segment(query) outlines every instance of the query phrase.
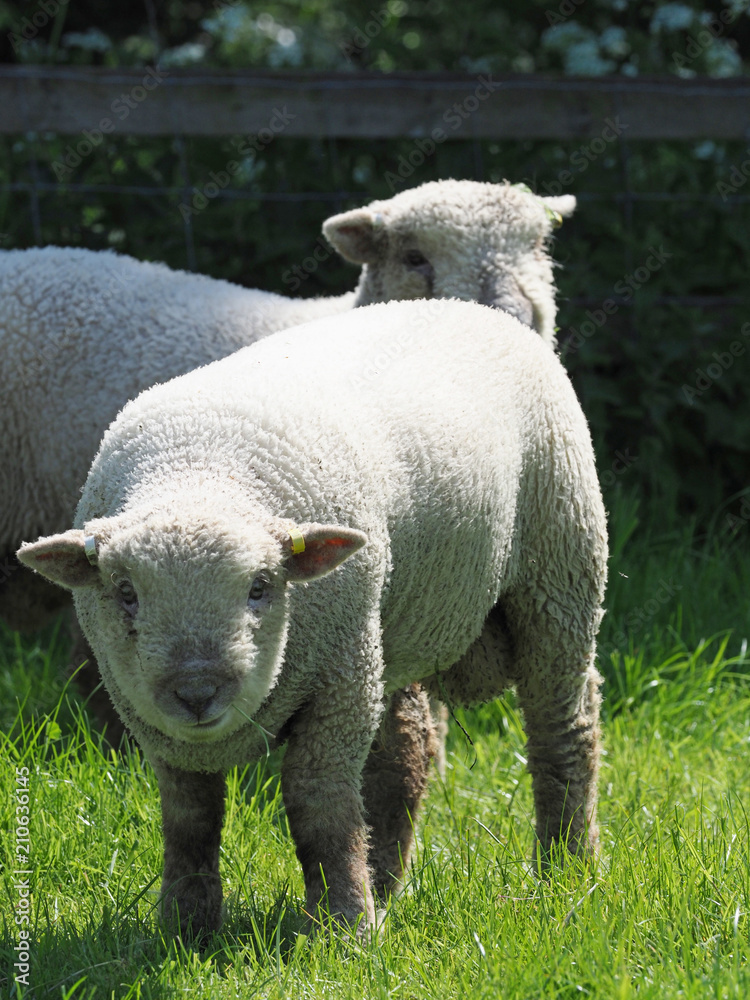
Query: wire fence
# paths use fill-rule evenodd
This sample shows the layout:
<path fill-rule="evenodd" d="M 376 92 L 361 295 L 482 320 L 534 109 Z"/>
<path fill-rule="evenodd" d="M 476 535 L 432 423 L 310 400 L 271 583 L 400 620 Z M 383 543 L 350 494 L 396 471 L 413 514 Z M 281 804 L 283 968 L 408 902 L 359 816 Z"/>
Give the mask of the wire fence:
<path fill-rule="evenodd" d="M 234 207 L 239 214 L 261 206 L 299 206 L 301 219 L 310 219 L 320 205 L 330 214 L 382 195 L 389 150 L 400 165 L 396 182 L 404 187 L 441 176 L 528 182 L 541 193 L 573 192 L 590 219 L 607 218 L 610 230 L 615 209 L 625 273 L 635 270 L 641 251 L 637 217 L 650 207 L 728 217 L 746 212 L 750 189 L 743 189 L 743 178 L 718 193 L 719 162 L 714 176 L 707 168 L 697 184 L 675 182 L 661 190 L 659 174 L 644 167 L 654 150 L 681 146 L 712 135 L 724 137 L 713 144 L 728 147 L 750 137 L 750 80 L 551 80 L 517 77 L 482 82 L 482 78 L 416 74 L 390 78 L 323 74 L 166 73 L 149 88 L 142 83 L 143 70 L 37 67 L 0 67 L 0 97 L 12 102 L 0 120 L 0 134 L 23 122 L 27 130 L 2 139 L 7 146 L 0 193 L 14 201 L 15 234 L 5 234 L 4 246 L 31 242 L 19 233 L 25 228 L 36 244 L 70 241 L 55 224 L 72 200 L 135 206 L 119 213 L 135 225 L 145 202 L 163 216 L 177 208 L 167 240 L 156 237 L 145 253 L 158 259 L 160 242 L 173 247 L 177 237 L 182 246 L 180 266 L 201 270 L 207 227 L 197 232 L 195 201 Z M 251 168 L 299 157 L 299 149 L 316 143 L 324 149 L 310 172 L 307 160 L 294 178 L 243 180 L 241 171 L 225 184 L 206 182 L 227 158 L 205 153 L 207 143 L 219 150 L 231 125 L 252 129 Z M 142 148 L 161 143 L 172 162 L 145 183 L 136 169 L 117 181 L 101 162 L 106 148 L 134 139 Z M 694 287 L 680 293 L 660 289 L 653 302 L 705 309 L 737 306 L 746 298 L 741 290 Z M 378 166 L 355 185 L 352 148 L 357 145 L 376 156 Z M 599 302 L 608 281 L 590 291 L 572 290 L 566 301 L 577 307 Z M 128 99 L 124 119 L 109 130 L 100 112 Z M 293 255 L 301 253 L 311 234 L 300 229 Z M 493 139 L 504 150 L 500 173 L 492 154 Z M 613 300 L 629 310 L 635 301 L 615 294 Z M 20 135 L 25 155 L 18 160 L 13 151 Z M 83 166 L 66 168 L 60 149 L 67 149 L 68 161 Z M 208 158 L 215 171 L 201 169 L 196 161 Z M 609 175 L 592 176 L 603 161 Z M 287 100 L 282 116 L 276 102 L 280 95 Z M 279 130 L 266 126 L 281 114 Z M 204 147 L 195 153 L 196 136 Z"/>
<path fill-rule="evenodd" d="M 113 196 L 116 200 L 143 199 L 162 205 L 188 204 L 194 196 L 194 178 L 198 173 L 191 165 L 183 137 L 175 137 L 171 142 L 176 152 L 178 171 L 182 178 L 182 184 L 158 184 L 62 182 L 42 178 L 46 171 L 38 156 L 32 154 L 28 159 L 29 180 L 0 180 L 0 192 L 13 197 L 23 196 L 27 201 L 28 228 L 36 245 L 44 244 L 42 199 L 46 197 L 51 205 L 50 216 L 55 217 L 69 196 L 82 196 L 99 202 L 103 196 Z M 630 149 L 623 144 L 621 153 L 623 190 L 600 191 L 575 189 L 575 195 L 582 208 L 609 203 L 618 206 L 629 238 L 623 264 L 626 270 L 632 270 L 634 263 L 634 208 L 638 205 L 662 205 L 685 206 L 697 211 L 714 210 L 726 211 L 750 204 L 750 193 L 737 193 L 723 196 L 707 191 L 650 191 L 634 190 L 630 181 Z M 216 202 L 264 205 L 276 204 L 326 206 L 326 214 L 332 214 L 352 205 L 367 202 L 361 189 L 339 188 L 324 190 L 258 190 L 254 188 L 218 188 L 211 191 L 211 200 Z M 718 308 L 740 305 L 746 298 L 736 294 L 660 294 L 653 300 L 659 304 L 706 308 Z M 190 215 L 183 214 L 180 219 L 185 265 L 188 270 L 198 270 L 196 236 Z M 466 161 L 472 168 L 467 175 L 476 180 L 486 179 L 481 148 L 476 141 L 459 144 L 466 148 Z M 567 300 L 571 305 L 588 306 L 600 300 L 600 295 L 570 295 Z M 632 307 L 632 301 L 614 295 L 614 300 L 626 308 Z M 327 173 L 334 173 L 329 162 Z M 32 134 L 32 144 L 39 138 Z M 336 147 L 336 139 L 329 144 Z"/>

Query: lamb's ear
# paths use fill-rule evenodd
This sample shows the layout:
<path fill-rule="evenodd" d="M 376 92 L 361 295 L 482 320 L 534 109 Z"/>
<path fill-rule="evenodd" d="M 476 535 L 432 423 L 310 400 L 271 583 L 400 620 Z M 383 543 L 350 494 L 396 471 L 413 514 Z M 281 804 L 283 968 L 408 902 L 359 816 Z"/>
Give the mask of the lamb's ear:
<path fill-rule="evenodd" d="M 323 234 L 328 241 L 345 260 L 360 264 L 374 263 L 379 258 L 379 243 L 384 231 L 384 221 L 381 213 L 375 213 L 366 208 L 360 208 L 330 217 L 323 225 Z"/>
<path fill-rule="evenodd" d="M 551 196 L 544 196 L 541 199 L 552 218 L 553 224 L 556 228 L 562 224 L 563 219 L 571 216 L 575 210 L 577 203 L 575 195 L 569 195 Z"/>
<path fill-rule="evenodd" d="M 22 564 L 34 570 L 54 583 L 69 589 L 93 585 L 99 578 L 99 572 L 96 566 L 96 547 L 94 539 L 86 536 L 82 530 L 73 529 L 65 533 L 44 537 L 33 543 L 24 543 L 17 553 L 17 557 Z"/>
<path fill-rule="evenodd" d="M 334 525 L 309 524 L 290 531 L 287 544 L 289 553 L 285 561 L 287 572 L 287 579 L 291 582 L 301 582 L 313 580 L 326 574 L 334 569 L 350 556 L 367 543 L 367 536 L 362 532 L 351 528 Z"/>

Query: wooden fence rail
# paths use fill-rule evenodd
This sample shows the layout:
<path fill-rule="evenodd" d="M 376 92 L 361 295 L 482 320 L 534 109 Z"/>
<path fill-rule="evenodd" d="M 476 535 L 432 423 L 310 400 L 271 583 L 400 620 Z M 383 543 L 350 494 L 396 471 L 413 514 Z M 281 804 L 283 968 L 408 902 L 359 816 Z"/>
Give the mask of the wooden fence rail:
<path fill-rule="evenodd" d="M 0 66 L 0 133 L 47 131 L 71 135 L 96 130 L 123 134 L 212 136 L 246 134 L 257 136 L 321 137 L 382 139 L 410 137 L 422 142 L 472 138 L 584 140 L 596 139 L 615 127 L 630 139 L 750 139 L 750 78 L 706 79 L 604 77 L 591 79 L 541 77 L 536 75 L 492 75 L 271 72 L 203 70 L 109 69 L 83 67 Z"/>

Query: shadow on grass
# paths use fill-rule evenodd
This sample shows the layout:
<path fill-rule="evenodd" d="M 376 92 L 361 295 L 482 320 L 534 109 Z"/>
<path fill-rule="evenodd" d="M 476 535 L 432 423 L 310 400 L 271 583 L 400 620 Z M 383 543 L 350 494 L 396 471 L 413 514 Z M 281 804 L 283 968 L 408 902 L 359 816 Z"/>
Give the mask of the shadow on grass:
<path fill-rule="evenodd" d="M 201 983 L 209 977 L 225 980 L 237 977 L 238 966 L 253 966 L 253 973 L 266 973 L 271 980 L 281 973 L 285 965 L 301 952 L 307 941 L 305 915 L 290 901 L 288 886 L 284 886 L 270 906 L 263 907 L 253 899 L 227 902 L 224 927 L 198 943 L 186 943 L 174 938 L 159 923 L 148 886 L 121 907 L 105 905 L 98 920 L 90 919 L 82 930 L 74 927 L 65 917 L 49 912 L 42 901 L 35 918 L 40 930 L 32 932 L 29 985 L 23 992 L 24 1000 L 48 998 L 71 1000 L 87 1000 L 91 997 L 150 998 L 174 997 L 178 978 Z M 15 959 L 13 931 L 8 927 L 0 951 L 4 968 L 11 971 Z M 20 995 L 11 982 L 0 979 L 0 989 L 11 1000 Z"/>

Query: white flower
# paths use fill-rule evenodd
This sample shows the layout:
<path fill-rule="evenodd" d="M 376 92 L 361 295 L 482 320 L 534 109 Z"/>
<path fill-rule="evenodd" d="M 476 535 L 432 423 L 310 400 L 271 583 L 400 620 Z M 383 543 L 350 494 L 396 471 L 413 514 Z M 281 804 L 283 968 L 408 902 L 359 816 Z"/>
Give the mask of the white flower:
<path fill-rule="evenodd" d="M 697 14 L 692 8 L 680 3 L 667 3 L 655 10 L 650 25 L 650 31 L 654 34 L 662 30 L 669 32 L 687 29 L 692 25 Z"/>
<path fill-rule="evenodd" d="M 736 50 L 726 41 L 722 39 L 715 39 L 713 43 L 706 49 L 705 54 L 706 69 L 709 75 L 715 77 L 725 77 L 738 75 L 742 74 L 742 61 Z"/>
<path fill-rule="evenodd" d="M 543 47 L 559 52 L 562 56 L 565 73 L 571 75 L 597 76 L 612 72 L 616 65 L 612 60 L 602 58 L 599 40 L 593 31 L 572 21 L 563 24 L 555 25 L 543 32 L 541 39 Z M 624 37 L 620 41 L 625 44 Z M 620 29 L 614 29 L 615 33 Z"/>
<path fill-rule="evenodd" d="M 608 55 L 615 56 L 626 56 L 630 50 L 630 45 L 627 39 L 626 32 L 624 28 L 617 26 L 610 26 L 603 31 L 599 39 L 600 46 Z"/>
<path fill-rule="evenodd" d="M 112 47 L 111 39 L 102 31 L 98 28 L 94 27 L 90 27 L 84 32 L 70 32 L 65 34 L 62 39 L 63 43 L 66 47 L 78 47 L 86 50 L 102 52 L 106 51 Z"/>
<path fill-rule="evenodd" d="M 187 43 L 164 51 L 159 58 L 159 65 L 167 67 L 172 66 L 185 66 L 195 64 L 201 62 L 205 56 L 206 50 L 204 44 L 194 43 Z"/>
<path fill-rule="evenodd" d="M 227 7 L 217 11 L 214 15 L 201 21 L 201 27 L 210 33 L 231 43 L 240 35 L 249 28 L 254 27 L 254 22 L 249 13 L 244 7 L 236 8 Z"/>
<path fill-rule="evenodd" d="M 594 38 L 573 44 L 563 55 L 565 74 L 593 76 L 602 75 L 612 72 L 616 65 L 612 60 L 601 58 L 598 43 Z"/>
<path fill-rule="evenodd" d="M 575 21 L 569 21 L 549 27 L 542 33 L 541 40 L 542 46 L 553 51 L 563 52 L 571 45 L 583 41 L 594 39 L 596 35 L 589 29 L 582 26 Z"/>
<path fill-rule="evenodd" d="M 716 145 L 714 141 L 710 140 L 706 140 L 693 146 L 693 154 L 697 159 L 704 160 L 712 159 L 716 151 Z"/>

